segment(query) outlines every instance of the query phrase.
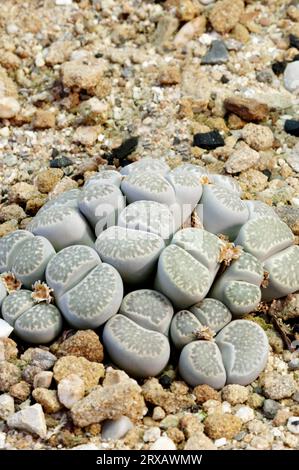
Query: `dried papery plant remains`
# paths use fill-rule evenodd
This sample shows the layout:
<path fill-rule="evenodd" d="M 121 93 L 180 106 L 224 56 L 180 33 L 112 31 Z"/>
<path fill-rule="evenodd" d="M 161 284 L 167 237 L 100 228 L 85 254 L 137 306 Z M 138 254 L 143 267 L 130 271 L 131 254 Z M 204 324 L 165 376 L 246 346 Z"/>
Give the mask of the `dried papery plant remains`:
<path fill-rule="evenodd" d="M 19 281 L 13 273 L 9 272 L 6 272 L 1 274 L 1 279 L 8 293 L 9 294 L 20 289 L 21 289 L 22 285 L 21 281 Z"/>
<path fill-rule="evenodd" d="M 35 303 L 45 302 L 49 304 L 54 300 L 53 294 L 54 290 L 48 286 L 45 282 L 37 281 L 32 286 L 33 291 L 31 295 L 31 296 Z"/>

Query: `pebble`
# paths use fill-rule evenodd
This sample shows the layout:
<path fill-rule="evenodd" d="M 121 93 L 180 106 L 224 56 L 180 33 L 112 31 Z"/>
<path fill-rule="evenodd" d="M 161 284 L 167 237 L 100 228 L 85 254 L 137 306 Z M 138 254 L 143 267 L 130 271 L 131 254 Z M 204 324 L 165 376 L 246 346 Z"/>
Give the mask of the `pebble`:
<path fill-rule="evenodd" d="M 70 374 L 60 381 L 57 388 L 58 396 L 59 400 L 66 408 L 71 409 L 73 405 L 84 397 L 85 389 L 84 381 L 76 374 Z"/>
<path fill-rule="evenodd" d="M 241 133 L 242 137 L 248 145 L 252 148 L 257 151 L 266 150 L 273 147 L 274 137 L 273 133 L 269 127 L 260 125 L 257 125 L 253 123 L 249 123 L 244 126 Z"/>
<path fill-rule="evenodd" d="M 299 137 L 299 120 L 289 119 L 288 118 L 285 122 L 284 127 L 285 132 L 286 132 L 291 135 L 293 135 L 297 137 Z"/>
<path fill-rule="evenodd" d="M 50 162 L 50 168 L 63 168 L 73 165 L 73 161 L 67 157 L 66 156 L 63 156 L 52 159 Z"/>
<path fill-rule="evenodd" d="M 79 376 L 84 382 L 86 390 L 90 390 L 98 384 L 100 378 L 104 376 L 104 369 L 103 365 L 98 363 L 89 361 L 83 357 L 79 357 L 68 355 L 57 360 L 53 370 L 54 374 L 54 378 L 58 383 L 67 376 L 71 374 L 75 374 Z"/>
<path fill-rule="evenodd" d="M 295 92 L 295 93 L 299 91 L 299 61 L 295 61 L 295 62 L 288 63 L 284 71 L 284 84 L 286 89 L 291 92 Z"/>
<path fill-rule="evenodd" d="M 214 443 L 217 448 L 225 446 L 227 443 L 227 439 L 225 438 L 219 438 L 221 439 L 216 439 L 214 442 Z"/>
<path fill-rule="evenodd" d="M 291 433 L 295 434 L 299 434 L 299 417 L 295 416 L 297 417 L 290 417 L 288 420 L 287 424 L 287 428 Z"/>
<path fill-rule="evenodd" d="M 271 399 L 266 399 L 263 404 L 263 412 L 266 418 L 270 419 L 274 419 L 281 405 L 277 402 Z"/>
<path fill-rule="evenodd" d="M 150 447 L 150 450 L 176 450 L 176 446 L 173 441 L 169 438 L 165 436 L 161 436 L 163 437 L 159 437 Z"/>
<path fill-rule="evenodd" d="M 245 121 L 261 121 L 267 118 L 269 111 L 268 105 L 261 103 L 254 99 L 240 97 L 239 95 L 235 97 L 229 97 L 224 100 L 224 105 L 227 111 L 229 111 L 235 114 L 241 118 Z"/>
<path fill-rule="evenodd" d="M 5 421 L 9 418 L 8 417 L 15 413 L 14 401 L 13 397 L 12 397 L 8 394 L 3 394 L 1 395 L 0 396 L 0 419 L 1 419 Z"/>
<path fill-rule="evenodd" d="M 120 418 L 113 420 L 108 420 L 103 423 L 101 433 L 101 438 L 104 440 L 118 440 L 123 438 L 130 430 L 134 428 L 132 421 L 126 416 L 121 416 Z"/>
<path fill-rule="evenodd" d="M 56 390 L 51 390 L 43 388 L 35 388 L 32 393 L 32 396 L 35 400 L 38 403 L 42 406 L 44 411 L 49 414 L 58 412 L 62 407 L 58 400 L 57 394 Z"/>
<path fill-rule="evenodd" d="M 20 182 L 15 184 L 10 188 L 9 187 L 8 196 L 9 202 L 14 203 L 20 204 L 25 203 L 29 200 L 35 197 L 38 197 L 40 193 L 39 192 L 36 187 L 28 183 L 24 182 Z"/>
<path fill-rule="evenodd" d="M 243 0 L 236 0 L 232 3 L 231 0 L 219 0 L 215 5 L 210 12 L 209 19 L 214 29 L 221 34 L 230 32 L 238 22 L 241 16 L 244 11 L 244 4 Z"/>
<path fill-rule="evenodd" d="M 49 168 L 38 173 L 35 183 L 39 191 L 46 194 L 52 191 L 55 186 L 62 178 L 64 174 L 63 172 L 64 171 L 59 168 Z"/>
<path fill-rule="evenodd" d="M 299 358 L 297 357 L 298 358 L 294 358 L 289 361 L 288 366 L 290 370 L 299 370 Z"/>
<path fill-rule="evenodd" d="M 9 417 L 7 421 L 7 425 L 11 428 L 27 431 L 31 433 L 36 434 L 42 438 L 45 438 L 47 433 L 47 428 L 44 413 L 42 408 L 40 404 L 35 404 L 24 409 L 16 413 Z"/>
<path fill-rule="evenodd" d="M 32 123 L 32 127 L 35 129 L 43 130 L 45 129 L 54 128 L 56 123 L 56 119 L 54 111 L 38 109 L 40 110 L 37 110 L 33 118 Z M 42 66 L 40 61 L 40 66 Z"/>
<path fill-rule="evenodd" d="M 259 394 L 255 393 L 252 393 L 249 397 L 247 401 L 248 406 L 249 406 L 254 409 L 261 408 L 265 400 L 265 398 Z"/>
<path fill-rule="evenodd" d="M 206 28 L 206 19 L 203 15 L 197 17 L 190 21 L 184 24 L 176 35 L 174 39 L 174 43 L 175 47 L 180 48 L 184 46 L 196 36 L 199 37 L 205 32 Z"/>
<path fill-rule="evenodd" d="M 260 156 L 258 152 L 254 150 L 245 143 L 241 141 L 236 146 L 236 147 L 231 154 L 225 164 L 225 168 L 228 173 L 233 174 L 238 173 L 242 171 L 248 170 L 249 168 L 254 167 L 259 162 Z"/>
<path fill-rule="evenodd" d="M 16 99 L 12 97 L 0 97 L 0 118 L 3 119 L 9 119 L 14 117 L 19 113 L 20 109 L 20 105 Z"/>
<path fill-rule="evenodd" d="M 11 325 L 4 320 L 2 319 L 0 319 L 0 339 L 7 338 L 8 338 L 14 329 Z"/>
<path fill-rule="evenodd" d="M 289 375 L 282 375 L 273 371 L 265 376 L 264 385 L 264 395 L 268 398 L 270 398 L 274 400 L 278 400 L 291 397 L 296 390 L 296 383 L 294 379 Z"/>
<path fill-rule="evenodd" d="M 9 392 L 11 396 L 15 398 L 21 402 L 24 402 L 29 397 L 31 389 L 30 385 L 26 382 L 25 381 L 21 381 L 9 387 Z"/>
<path fill-rule="evenodd" d="M 272 71 L 273 71 L 275 75 L 280 75 L 284 72 L 287 65 L 287 62 L 285 61 L 277 61 L 273 63 L 271 67 L 272 67 Z"/>
<path fill-rule="evenodd" d="M 242 404 L 246 402 L 247 401 L 249 396 L 249 392 L 247 388 L 244 386 L 236 384 L 232 384 L 225 386 L 222 390 L 221 395 L 222 393 L 222 399 L 228 402 L 232 405 Z"/>
<path fill-rule="evenodd" d="M 76 332 L 73 336 L 71 336 L 61 343 L 57 351 L 57 356 L 59 357 L 69 355 L 84 357 L 88 360 L 92 362 L 102 362 L 104 357 L 103 347 L 100 341 L 98 335 L 94 331 L 90 330 L 84 330 Z"/>
<path fill-rule="evenodd" d="M 155 442 L 159 439 L 161 432 L 160 428 L 156 427 L 152 427 L 152 428 L 146 430 L 143 436 L 143 441 L 146 442 Z"/>
<path fill-rule="evenodd" d="M 8 392 L 10 387 L 20 381 L 21 377 L 21 372 L 19 368 L 15 365 L 9 362 L 5 361 L 1 361 L 0 364 L 0 391 L 3 392 Z"/>
<path fill-rule="evenodd" d="M 229 59 L 229 55 L 228 51 L 224 42 L 220 40 L 217 40 L 213 41 L 210 48 L 206 54 L 202 57 L 201 62 L 204 65 L 210 65 L 226 63 Z"/>
<path fill-rule="evenodd" d="M 193 140 L 193 146 L 196 146 L 205 149 L 210 150 L 215 149 L 215 148 L 224 146 L 225 143 L 223 138 L 219 132 L 219 131 L 216 130 L 208 132 L 195 134 Z"/>
<path fill-rule="evenodd" d="M 13 219 L 17 220 L 19 222 L 26 217 L 26 214 L 22 207 L 21 207 L 17 204 L 9 204 L 11 205 L 3 206 L 0 210 L 0 222 L 5 222 L 10 220 Z"/>
<path fill-rule="evenodd" d="M 135 421 L 142 418 L 146 410 L 144 400 L 141 393 L 141 389 L 135 380 L 131 379 L 125 372 L 108 368 L 106 376 L 102 386 L 98 386 L 94 387 L 90 394 L 75 404 L 72 408 L 71 413 L 74 424 L 83 427 L 93 423 L 97 423 L 109 419 L 114 419 L 124 415 Z"/>
<path fill-rule="evenodd" d="M 62 81 L 64 86 L 70 88 L 74 87 L 85 90 L 89 91 L 93 91 L 98 84 L 102 82 L 102 78 L 106 67 L 106 62 L 102 59 L 86 58 L 83 60 L 74 60 L 64 63 L 61 67 Z"/>
<path fill-rule="evenodd" d="M 242 420 L 238 417 L 228 413 L 223 414 L 221 413 L 213 413 L 207 417 L 204 423 L 205 428 L 205 432 L 211 439 L 215 439 L 224 438 L 231 439 L 241 430 L 242 426 Z"/>
<path fill-rule="evenodd" d="M 290 43 L 290 47 L 293 47 L 299 49 L 299 37 L 295 36 L 297 35 L 292 34 L 291 33 L 289 37 Z"/>
<path fill-rule="evenodd" d="M 254 411 L 253 409 L 248 406 L 241 406 L 234 415 L 240 418 L 243 423 L 246 423 L 254 419 L 255 416 Z"/>
<path fill-rule="evenodd" d="M 202 384 L 204 385 L 199 385 L 194 388 L 193 390 L 193 394 L 194 394 L 196 398 L 196 403 L 201 404 L 211 399 L 214 400 L 219 400 L 220 402 L 220 393 L 208 385 L 206 384 Z"/>
<path fill-rule="evenodd" d="M 49 371 L 41 371 L 34 376 L 33 383 L 33 387 L 36 388 L 49 388 L 51 384 L 53 376 L 53 372 Z"/>
<path fill-rule="evenodd" d="M 184 450 L 216 450 L 217 448 L 216 446 L 211 439 L 202 432 L 201 433 L 197 433 L 189 438 L 186 443 L 184 447 Z"/>
<path fill-rule="evenodd" d="M 156 421 L 160 421 L 164 419 L 166 415 L 165 411 L 161 407 L 157 406 L 153 409 L 152 419 Z"/>
<path fill-rule="evenodd" d="M 100 131 L 98 127 L 96 126 L 79 126 L 76 130 L 73 136 L 73 141 L 81 144 L 86 146 L 90 146 L 94 144 L 96 142 L 98 135 Z"/>

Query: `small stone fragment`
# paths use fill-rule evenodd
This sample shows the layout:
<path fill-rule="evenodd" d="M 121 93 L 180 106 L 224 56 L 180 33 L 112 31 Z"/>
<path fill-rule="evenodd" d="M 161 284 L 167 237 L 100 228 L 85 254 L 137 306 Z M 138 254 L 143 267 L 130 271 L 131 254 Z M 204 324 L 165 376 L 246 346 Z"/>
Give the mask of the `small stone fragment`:
<path fill-rule="evenodd" d="M 150 450 L 176 450 L 176 446 L 172 440 L 166 436 L 162 436 L 164 437 L 160 437 L 150 446 Z"/>
<path fill-rule="evenodd" d="M 243 423 L 246 423 L 253 420 L 255 416 L 254 414 L 254 410 L 252 409 L 248 406 L 241 406 L 237 411 L 235 414 L 236 417 L 240 418 Z"/>
<path fill-rule="evenodd" d="M 186 23 L 182 27 L 176 35 L 174 39 L 174 43 L 175 47 L 179 48 L 183 47 L 190 41 L 194 38 L 201 36 L 205 32 L 206 28 L 206 20 L 205 16 L 201 15 Z"/>
<path fill-rule="evenodd" d="M 216 450 L 216 447 L 210 438 L 206 436 L 202 431 L 201 433 L 197 433 L 197 434 L 190 437 L 189 438 L 186 443 L 184 447 L 184 450 Z"/>
<path fill-rule="evenodd" d="M 12 97 L 4 96 L 5 97 L 0 97 L 0 119 L 9 119 L 14 117 L 19 113 L 20 109 L 20 105 L 16 99 Z"/>
<path fill-rule="evenodd" d="M 8 394 L 4 394 L 0 395 L 0 420 L 2 420 L 6 421 L 9 417 L 9 416 L 13 415 L 15 411 L 14 404 L 14 399 Z"/>
<path fill-rule="evenodd" d="M 41 371 L 34 376 L 33 385 L 34 388 L 49 388 L 51 384 L 53 376 L 53 372 L 49 371 Z"/>
<path fill-rule="evenodd" d="M 21 372 L 19 368 L 15 365 L 6 361 L 1 361 L 0 364 L 0 391 L 3 392 L 8 392 L 10 387 L 20 381 L 21 377 Z"/>
<path fill-rule="evenodd" d="M 145 412 L 145 406 L 143 398 L 141 394 L 141 389 L 135 380 L 131 379 L 125 372 L 108 368 L 106 377 L 102 386 L 97 386 L 92 390 L 90 394 L 75 404 L 72 408 L 71 412 L 74 423 L 81 427 L 86 426 L 93 423 L 97 423 L 107 419 L 115 419 L 124 415 L 135 421 L 142 418 Z"/>
<path fill-rule="evenodd" d="M 214 29 L 221 34 L 230 32 L 238 22 L 241 16 L 244 11 L 244 4 L 243 0 L 237 0 L 233 2 L 230 0 L 219 0 L 215 5 L 210 12 L 209 19 Z"/>
<path fill-rule="evenodd" d="M 104 369 L 103 365 L 98 363 L 89 361 L 83 357 L 78 357 L 70 355 L 61 358 L 56 361 L 53 371 L 54 373 L 54 378 L 58 383 L 64 378 L 71 374 L 75 374 L 82 378 L 84 382 L 87 391 L 94 387 L 98 384 L 100 378 L 104 376 Z"/>
<path fill-rule="evenodd" d="M 297 93 L 299 90 L 299 62 L 298 60 L 293 62 L 287 64 L 287 65 L 284 72 L 284 84 L 286 89 L 291 92 Z"/>
<path fill-rule="evenodd" d="M 44 349 L 40 348 L 30 348 L 25 351 L 25 352 L 21 357 L 21 359 L 30 362 L 30 365 L 38 367 L 43 370 L 47 370 L 51 369 L 54 365 L 57 359 L 55 355 L 48 351 Z"/>
<path fill-rule="evenodd" d="M 24 210 L 17 204 L 12 204 L 5 206 L 1 207 L 0 212 L 0 223 L 5 222 L 10 220 L 13 219 L 17 220 L 18 222 L 26 217 L 26 214 Z"/>
<path fill-rule="evenodd" d="M 226 63 L 229 59 L 229 54 L 224 42 L 220 40 L 216 40 L 214 41 L 213 41 L 210 48 L 206 54 L 202 57 L 201 62 L 204 65 L 210 65 Z"/>
<path fill-rule="evenodd" d="M 9 427 L 25 431 L 36 434 L 42 438 L 46 438 L 47 430 L 44 413 L 40 404 L 35 404 L 24 409 L 14 414 L 8 418 L 7 423 Z"/>
<path fill-rule="evenodd" d="M 15 184 L 9 189 L 8 194 L 9 202 L 14 203 L 20 204 L 25 203 L 30 199 L 35 198 L 33 197 L 38 197 L 40 193 L 39 192 L 36 187 L 28 183 L 24 182 L 20 182 Z"/>
<path fill-rule="evenodd" d="M 219 392 L 214 389 L 208 385 L 204 384 L 205 385 L 200 385 L 196 386 L 193 390 L 193 394 L 194 394 L 196 398 L 196 403 L 201 404 L 211 399 L 214 400 L 221 400 Z"/>
<path fill-rule="evenodd" d="M 90 330 L 86 330 L 82 331 L 78 331 L 72 336 L 68 338 L 59 345 L 57 352 L 57 356 L 59 357 L 68 355 L 85 357 L 88 360 L 92 362 L 102 362 L 104 357 L 103 348 L 98 336 L 94 331 Z"/>
<path fill-rule="evenodd" d="M 254 99 L 247 98 L 243 98 L 238 96 L 239 97 L 231 97 L 224 100 L 224 105 L 227 111 L 229 111 L 237 115 L 241 118 L 246 121 L 260 121 L 264 120 L 268 116 L 269 110 L 267 105 L 259 102 Z"/>
<path fill-rule="evenodd" d="M 84 381 L 76 374 L 70 374 L 60 381 L 57 388 L 58 396 L 60 402 L 67 408 L 71 409 L 73 405 L 84 397 L 85 389 Z"/>
<path fill-rule="evenodd" d="M 58 400 L 56 390 L 52 390 L 41 388 L 37 388 L 33 390 L 32 395 L 35 400 L 36 401 L 42 406 L 44 411 L 49 414 L 58 412 L 62 407 Z"/>
<path fill-rule="evenodd" d="M 241 404 L 246 402 L 249 396 L 249 392 L 247 388 L 244 386 L 236 384 L 230 384 L 225 386 L 222 390 L 222 399 L 228 402 L 232 405 L 234 405 Z"/>
<path fill-rule="evenodd" d="M 26 382 L 25 381 L 21 381 L 9 387 L 9 392 L 11 396 L 22 402 L 26 400 L 29 397 L 31 389 L 30 385 Z"/>
<path fill-rule="evenodd" d="M 62 77 L 63 85 L 67 87 L 71 88 L 75 87 L 79 89 L 84 89 L 89 91 L 94 89 L 100 82 L 103 76 L 104 71 L 106 67 L 104 59 L 96 59 L 92 58 L 87 60 L 75 60 L 64 63 L 61 68 Z"/>
<path fill-rule="evenodd" d="M 120 418 L 113 420 L 108 420 L 103 423 L 102 427 L 101 436 L 103 440 L 118 440 L 123 438 L 130 430 L 134 428 L 132 421 L 126 416 L 121 416 Z"/>
<path fill-rule="evenodd" d="M 143 437 L 143 441 L 146 442 L 155 442 L 160 436 L 161 432 L 159 427 L 152 427 L 148 429 L 147 429 L 144 434 Z"/>
<path fill-rule="evenodd" d="M 4 338 L 0 339 L 0 362 L 5 360 L 9 361 L 16 358 L 18 354 L 18 351 L 16 343 L 10 338 Z"/>
<path fill-rule="evenodd" d="M 296 390 L 296 383 L 294 379 L 289 375 L 282 375 L 276 372 L 271 372 L 273 373 L 266 374 L 264 381 L 264 392 L 265 396 L 274 400 L 278 400 L 291 397 Z"/>
<path fill-rule="evenodd" d="M 198 133 L 194 135 L 193 142 L 193 146 L 196 146 L 205 149 L 210 150 L 215 149 L 215 148 L 224 146 L 225 144 L 224 140 L 219 131 L 216 130 L 204 133 Z"/>
<path fill-rule="evenodd" d="M 242 137 L 248 145 L 252 148 L 257 151 L 263 150 L 267 150 L 273 146 L 274 138 L 273 134 L 270 128 L 266 126 L 258 125 L 251 123 L 246 124 L 242 130 Z"/>
<path fill-rule="evenodd" d="M 270 419 L 274 419 L 277 413 L 277 412 L 280 408 L 280 404 L 274 400 L 270 399 L 266 399 L 264 402 L 263 407 L 263 412 L 266 418 Z"/>
<path fill-rule="evenodd" d="M 299 417 L 296 416 L 295 418 L 294 416 L 289 418 L 287 423 L 287 427 L 290 432 L 294 434 L 299 434 Z"/>
<path fill-rule="evenodd" d="M 204 422 L 206 434 L 212 439 L 216 439 L 223 438 L 231 439 L 240 431 L 242 427 L 242 423 L 241 419 L 231 414 L 227 413 L 222 414 L 217 412 L 208 416 Z"/>
<path fill-rule="evenodd" d="M 229 157 L 225 164 L 225 168 L 227 172 L 232 174 L 247 170 L 257 164 L 260 158 L 259 153 L 249 147 L 246 143 L 241 141 L 237 145 L 233 152 Z"/>
<path fill-rule="evenodd" d="M 98 127 L 94 126 L 81 126 L 76 129 L 76 130 L 73 136 L 73 141 L 79 143 L 83 145 L 89 146 L 93 145 L 96 141 L 99 133 L 99 131 Z"/>
<path fill-rule="evenodd" d="M 299 137 L 299 120 L 292 119 L 288 119 L 285 121 L 284 128 L 285 132 L 286 132 L 291 135 L 293 135 L 297 137 Z"/>
<path fill-rule="evenodd" d="M 61 169 L 57 168 L 52 168 L 44 170 L 38 173 L 36 181 L 36 186 L 37 184 L 38 190 L 42 193 L 49 193 L 62 178 L 64 173 Z"/>
<path fill-rule="evenodd" d="M 38 110 L 37 110 L 34 117 L 32 121 L 32 125 L 34 129 L 44 130 L 45 129 L 53 128 L 55 127 L 56 119 L 55 114 L 53 111 L 49 110 L 44 110 L 40 109 Z"/>

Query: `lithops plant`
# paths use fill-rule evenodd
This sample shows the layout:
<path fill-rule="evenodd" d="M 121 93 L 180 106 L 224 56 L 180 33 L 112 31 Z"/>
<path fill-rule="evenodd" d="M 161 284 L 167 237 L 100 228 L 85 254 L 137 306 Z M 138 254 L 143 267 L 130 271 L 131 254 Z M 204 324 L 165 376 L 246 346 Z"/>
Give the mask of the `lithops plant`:
<path fill-rule="evenodd" d="M 0 308 L 4 300 L 7 295 L 7 291 L 5 286 L 3 282 L 1 281 L 1 277 L 0 280 Z"/>
<path fill-rule="evenodd" d="M 216 338 L 216 342 L 221 352 L 223 361 L 226 371 L 226 383 L 237 383 L 241 385 L 247 385 L 256 379 L 265 367 L 267 362 L 269 347 L 267 336 L 262 328 L 253 321 L 243 320 L 234 320 L 222 329 Z"/>
<path fill-rule="evenodd" d="M 62 318 L 58 309 L 53 305 L 45 303 L 36 304 L 32 296 L 32 291 L 26 290 L 20 290 L 14 292 L 5 298 L 2 307 L 2 315 L 5 321 L 14 327 L 15 333 L 22 339 L 30 343 L 41 344 L 48 343 L 57 337 L 62 328 Z"/>
<path fill-rule="evenodd" d="M 133 172 L 144 171 L 149 171 L 152 173 L 164 175 L 168 172 L 170 168 L 164 161 L 150 157 L 145 157 L 122 168 L 121 167 L 120 173 L 123 175 L 127 175 Z"/>
<path fill-rule="evenodd" d="M 110 183 L 105 183 L 101 182 L 101 184 L 93 184 L 83 188 L 78 199 L 78 205 L 81 212 L 87 219 L 92 226 L 96 228 L 96 233 L 99 234 L 102 230 L 111 225 L 115 225 L 117 220 L 117 215 L 125 206 L 125 199 L 119 188 L 117 186 Z"/>
<path fill-rule="evenodd" d="M 13 273 L 23 286 L 30 289 L 37 280 L 43 280 L 45 275 L 45 271 L 48 263 L 55 254 L 55 250 L 49 241 L 45 238 L 41 236 L 33 236 L 30 232 L 24 231 L 15 231 L 0 239 L 0 273 L 9 272 Z"/>
<path fill-rule="evenodd" d="M 157 234 L 140 230 L 128 229 L 116 226 L 117 227 L 111 227 L 102 233 L 97 240 L 95 246 L 102 260 L 110 264 L 116 268 L 126 283 L 133 284 L 139 284 L 149 280 L 155 269 L 159 255 L 165 246 L 163 239 Z"/>
<path fill-rule="evenodd" d="M 174 311 L 173 307 L 169 300 L 161 293 L 150 289 L 139 289 L 141 290 L 136 290 L 129 293 L 123 299 L 119 312 L 134 321 L 141 326 L 148 329 L 162 333 L 167 335 Z"/>
<path fill-rule="evenodd" d="M 93 246 L 94 238 L 92 231 L 87 222 L 80 212 L 74 208 L 63 205 L 58 208 L 53 206 L 37 215 L 29 225 L 29 230 L 35 235 L 43 236 L 49 240 L 57 251 L 74 244 L 81 244 L 89 246 Z"/>
<path fill-rule="evenodd" d="M 236 237 L 243 224 L 249 219 L 249 212 L 247 206 L 240 198 L 238 194 L 222 186 L 214 184 L 206 184 L 203 188 L 203 192 L 200 204 L 202 205 L 203 213 L 203 225 L 206 230 L 215 234 L 223 234 L 228 236 L 232 240 Z M 199 211 L 198 216 L 202 215 Z"/>
<path fill-rule="evenodd" d="M 214 342 L 204 341 L 192 341 L 184 347 L 179 358 L 179 371 L 184 380 L 192 386 L 196 386 L 200 384 L 206 384 L 216 389 L 222 388 L 226 382 L 226 372 L 224 367 L 220 350 Z"/>
<path fill-rule="evenodd" d="M 117 314 L 110 319 L 105 325 L 103 333 L 103 340 L 106 348 L 110 356 L 114 363 L 134 376 L 139 377 L 146 377 L 158 375 L 164 369 L 168 362 L 170 354 L 170 347 L 168 339 L 164 334 L 143 327 L 139 324 L 127 317 L 121 314 Z"/>
<path fill-rule="evenodd" d="M 267 362 L 269 345 L 266 334 L 261 327 L 252 321 L 244 320 L 235 320 L 226 325 L 217 335 L 214 342 L 208 341 L 190 341 L 182 350 L 179 361 L 179 370 L 181 375 L 187 382 L 193 386 L 201 384 L 207 384 L 217 389 L 221 388 L 226 384 L 233 383 L 243 385 L 247 385 L 256 379 L 265 367 Z"/>
<path fill-rule="evenodd" d="M 29 226 L 29 231 L 20 230 L 0 240 L 0 272 L 13 276 L 13 287 L 20 288 L 21 283 L 29 289 L 38 281 L 46 280 L 48 284 L 38 283 L 44 295 L 24 289 L 7 296 L 0 282 L 0 304 L 2 298 L 2 314 L 24 340 L 31 342 L 47 342 L 57 335 L 61 327 L 62 315 L 73 328 L 96 328 L 103 325 L 103 341 L 113 363 L 136 376 L 145 377 L 159 374 L 167 364 L 170 355 L 169 334 L 175 349 L 181 349 L 179 364 L 180 375 L 191 385 L 206 383 L 218 388 L 227 383 L 247 384 L 256 378 L 265 365 L 268 351 L 265 334 L 257 324 L 244 320 L 233 320 L 256 309 L 261 299 L 271 300 L 296 291 L 299 287 L 298 246 L 294 246 L 294 237 L 290 229 L 277 217 L 272 208 L 258 201 L 242 201 L 241 189 L 233 179 L 224 175 L 213 175 L 200 166 L 187 163 L 171 170 L 165 162 L 149 157 L 127 166 L 119 172 L 108 168 L 92 176 L 81 189 L 72 190 L 49 201 L 37 214 Z M 37 301 L 49 298 L 53 297 L 52 304 Z M 124 281 L 127 295 L 123 298 Z"/>
<path fill-rule="evenodd" d="M 233 314 L 235 316 L 239 317 L 254 310 L 258 305 L 261 300 L 261 291 L 260 287 L 264 277 L 264 272 L 262 263 L 252 255 L 243 251 L 237 260 L 232 261 L 231 265 L 224 272 L 214 283 L 209 295 L 214 298 L 219 300 L 225 304 Z"/>
<path fill-rule="evenodd" d="M 240 230 L 235 242 L 239 245 L 243 246 L 244 250 L 250 253 L 260 260 L 263 261 L 293 244 L 294 240 L 294 235 L 289 227 L 277 217 L 265 217 L 252 219 L 245 223 Z"/>
<path fill-rule="evenodd" d="M 271 300 L 274 298 L 282 297 L 295 292 L 299 290 L 299 245 L 294 245 L 268 258 L 264 263 L 264 268 L 268 274 L 268 283 L 262 292 L 263 300 Z"/>
<path fill-rule="evenodd" d="M 72 326 L 83 329 L 90 328 L 96 328 L 103 324 L 118 311 L 123 297 L 123 285 L 121 277 L 114 267 L 102 262 L 95 251 L 84 246 L 77 245 L 66 248 L 56 255 L 51 261 L 47 269 L 46 275 L 48 284 L 54 291 L 56 302 L 63 315 Z"/>

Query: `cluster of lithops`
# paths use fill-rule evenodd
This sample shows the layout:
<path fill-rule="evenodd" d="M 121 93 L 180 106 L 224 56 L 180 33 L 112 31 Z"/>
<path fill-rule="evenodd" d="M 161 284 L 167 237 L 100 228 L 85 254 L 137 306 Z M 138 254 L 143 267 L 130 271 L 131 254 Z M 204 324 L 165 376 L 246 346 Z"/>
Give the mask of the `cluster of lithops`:
<path fill-rule="evenodd" d="M 103 170 L 91 177 L 81 190 L 71 190 L 46 203 L 26 229 L 13 232 L 0 240 L 0 303 L 4 320 L 14 327 L 15 333 L 28 342 L 47 343 L 61 332 L 63 318 L 73 327 L 81 329 L 103 327 L 103 342 L 113 362 L 135 376 L 144 377 L 158 375 L 168 363 L 171 347 L 180 352 L 179 372 L 189 384 L 207 383 L 219 389 L 226 383 L 246 384 L 254 380 L 265 366 L 268 352 L 268 342 L 262 329 L 255 323 L 240 318 L 258 307 L 260 301 L 282 297 L 299 289 L 299 247 L 294 244 L 294 237 L 288 226 L 279 219 L 273 209 L 262 202 L 241 200 L 241 191 L 234 179 L 226 176 L 208 174 L 206 170 L 196 165 L 184 164 L 172 170 L 163 161 L 146 158 L 122 168 L 120 172 L 109 169 Z M 15 289 L 7 289 L 7 279 L 13 276 Z"/>

